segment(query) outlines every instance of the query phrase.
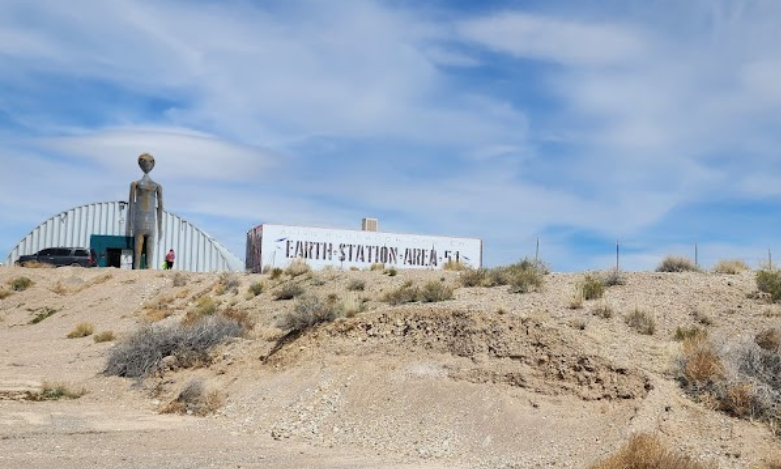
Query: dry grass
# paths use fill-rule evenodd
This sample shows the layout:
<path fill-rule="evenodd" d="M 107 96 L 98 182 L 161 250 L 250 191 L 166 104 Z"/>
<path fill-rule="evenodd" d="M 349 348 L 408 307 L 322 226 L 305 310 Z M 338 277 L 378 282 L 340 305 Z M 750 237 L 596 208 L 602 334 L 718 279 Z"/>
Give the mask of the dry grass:
<path fill-rule="evenodd" d="M 708 334 L 706 330 L 696 325 L 692 325 L 688 326 L 680 326 L 676 328 L 674 335 L 674 339 L 677 341 L 682 341 L 695 338 L 702 338 L 704 339 L 708 337 Z"/>
<path fill-rule="evenodd" d="M 460 272 L 459 276 L 459 280 L 462 286 L 467 287 L 478 287 L 485 286 L 487 275 L 487 269 L 477 269 L 467 268 Z"/>
<path fill-rule="evenodd" d="M 83 322 L 76 325 L 72 331 L 67 334 L 67 338 L 81 338 L 89 336 L 94 333 L 94 325 L 90 323 Z"/>
<path fill-rule="evenodd" d="M 314 295 L 303 295 L 297 302 L 293 310 L 282 314 L 277 322 L 277 326 L 285 332 L 302 332 L 319 324 L 334 321 L 336 318 L 344 316 L 344 305 L 334 299 L 323 299 Z"/>
<path fill-rule="evenodd" d="M 604 279 L 594 274 L 588 273 L 583 278 L 578 284 L 577 288 L 581 293 L 584 300 L 592 300 L 602 298 L 606 289 L 606 284 Z"/>
<path fill-rule="evenodd" d="M 724 366 L 714 346 L 706 337 L 700 336 L 694 336 L 683 341 L 682 348 L 682 356 L 680 362 L 680 366 L 681 378 L 685 386 L 698 389 L 704 389 L 719 381 L 723 380 L 725 373 Z"/>
<path fill-rule="evenodd" d="M 179 272 L 175 272 L 172 277 L 172 283 L 174 287 L 181 287 L 186 285 L 187 283 L 187 277 L 181 273 Z"/>
<path fill-rule="evenodd" d="M 93 336 L 94 342 L 97 343 L 109 342 L 115 340 L 115 336 L 113 331 L 109 330 L 105 331 L 103 331 Z"/>
<path fill-rule="evenodd" d="M 50 317 L 59 311 L 59 310 L 52 308 L 48 307 L 44 307 L 36 310 L 37 314 L 27 323 L 30 324 L 37 324 L 46 319 Z"/>
<path fill-rule="evenodd" d="M 615 313 L 613 307 L 607 302 L 604 301 L 594 306 L 591 312 L 594 315 L 599 317 L 603 319 L 609 319 L 613 317 Z"/>
<path fill-rule="evenodd" d="M 769 351 L 777 351 L 781 345 L 781 331 L 776 328 L 770 328 L 756 334 L 754 340 L 757 345 L 764 350 Z"/>
<path fill-rule="evenodd" d="M 443 266 L 443 270 L 450 271 L 464 271 L 470 269 L 467 265 L 459 261 L 450 259 Z"/>
<path fill-rule="evenodd" d="M 295 283 L 288 283 L 283 284 L 280 288 L 275 291 L 273 295 L 276 300 L 290 300 L 294 298 L 298 297 L 304 294 L 305 292 L 304 288 L 300 285 Z"/>
<path fill-rule="evenodd" d="M 64 295 L 68 293 L 68 289 L 59 281 L 49 290 L 56 294 L 60 295 Z"/>
<path fill-rule="evenodd" d="M 647 434 L 639 434 L 631 437 L 626 445 L 605 460 L 590 466 L 589 469 L 717 469 L 715 464 L 702 462 L 669 449 L 665 446 L 658 437 Z"/>
<path fill-rule="evenodd" d="M 234 294 L 238 294 L 238 289 L 240 285 L 240 280 L 235 274 L 227 272 L 223 272 L 220 276 L 215 288 L 215 292 L 217 296 L 223 295 L 227 293 Z"/>
<path fill-rule="evenodd" d="M 781 301 L 781 271 L 775 270 L 761 270 L 756 273 L 756 282 L 758 290 L 763 293 L 767 294 L 772 302 L 777 302 Z"/>
<path fill-rule="evenodd" d="M 572 310 L 577 310 L 583 308 L 584 302 L 584 298 L 582 290 L 576 288 L 575 292 L 570 296 L 568 302 L 567 307 Z"/>
<path fill-rule="evenodd" d="M 425 303 L 445 301 L 453 298 L 453 289 L 443 282 L 433 280 L 425 283 L 418 293 L 418 300 Z"/>
<path fill-rule="evenodd" d="M 655 319 L 649 312 L 636 308 L 632 312 L 625 317 L 626 324 L 637 332 L 644 335 L 654 335 L 656 328 Z"/>
<path fill-rule="evenodd" d="M 385 264 L 381 263 L 373 263 L 369 268 L 370 271 L 384 271 L 385 267 Z"/>
<path fill-rule="evenodd" d="M 7 290 L 4 288 L 0 288 L 0 300 L 7 298 L 13 294 L 12 292 Z"/>
<path fill-rule="evenodd" d="M 667 256 L 659 265 L 656 269 L 657 272 L 698 272 L 701 270 L 690 259 L 680 256 Z"/>
<path fill-rule="evenodd" d="M 9 280 L 8 284 L 13 291 L 18 292 L 24 291 L 31 287 L 35 283 L 27 277 L 21 276 Z"/>
<path fill-rule="evenodd" d="M 364 291 L 366 286 L 366 282 L 364 280 L 360 279 L 355 279 L 351 280 L 347 287 L 347 290 L 352 291 Z"/>
<path fill-rule="evenodd" d="M 715 273 L 730 274 L 738 274 L 752 269 L 742 260 L 738 259 L 727 259 L 725 260 L 720 260 L 714 265 L 713 270 Z"/>
<path fill-rule="evenodd" d="M 27 392 L 25 396 L 25 400 L 38 401 L 68 399 L 77 399 L 83 396 L 86 392 L 85 388 L 74 389 L 67 385 L 62 383 L 54 383 L 44 382 L 40 391 L 38 392 Z"/>
<path fill-rule="evenodd" d="M 194 379 L 187 383 L 174 400 L 161 409 L 161 413 L 171 413 L 201 416 L 210 415 L 224 405 L 224 399 L 219 391 L 215 390 L 207 390 L 201 379 Z"/>
<path fill-rule="evenodd" d="M 305 260 L 301 259 L 295 259 L 289 264 L 285 270 L 285 273 L 294 278 L 305 274 L 311 272 L 311 267 L 307 264 Z"/>
<path fill-rule="evenodd" d="M 248 288 L 248 296 L 251 297 L 255 297 L 259 296 L 263 292 L 265 288 L 265 284 L 259 281 L 254 281 L 256 282 L 251 283 Z"/>
<path fill-rule="evenodd" d="M 52 269 L 56 267 L 52 264 L 39 262 L 40 261 L 29 261 L 24 263 L 24 267 L 26 268 L 41 269 Z"/>

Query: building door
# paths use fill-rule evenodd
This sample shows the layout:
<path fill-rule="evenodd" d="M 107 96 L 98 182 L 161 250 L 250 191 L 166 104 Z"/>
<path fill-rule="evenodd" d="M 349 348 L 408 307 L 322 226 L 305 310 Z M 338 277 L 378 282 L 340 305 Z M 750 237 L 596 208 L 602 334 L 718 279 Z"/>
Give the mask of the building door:
<path fill-rule="evenodd" d="M 121 264 L 122 248 L 106 248 L 107 260 L 107 267 L 111 267 L 120 268 Z"/>

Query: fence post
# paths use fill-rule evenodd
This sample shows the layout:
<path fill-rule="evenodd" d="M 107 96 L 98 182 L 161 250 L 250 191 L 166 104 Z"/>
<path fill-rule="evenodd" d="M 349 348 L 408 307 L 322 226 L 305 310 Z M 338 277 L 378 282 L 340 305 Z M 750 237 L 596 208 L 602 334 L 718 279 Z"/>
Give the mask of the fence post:
<path fill-rule="evenodd" d="M 620 269 L 620 263 L 619 244 L 619 240 L 617 237 L 616 242 L 616 271 L 618 272 Z"/>
<path fill-rule="evenodd" d="M 695 256 L 695 267 L 699 268 L 698 257 L 698 245 L 696 242 L 694 246 Z"/>
<path fill-rule="evenodd" d="M 539 245 L 540 247 L 539 239 L 539 235 L 536 239 L 535 259 L 535 265 L 539 265 Z"/>

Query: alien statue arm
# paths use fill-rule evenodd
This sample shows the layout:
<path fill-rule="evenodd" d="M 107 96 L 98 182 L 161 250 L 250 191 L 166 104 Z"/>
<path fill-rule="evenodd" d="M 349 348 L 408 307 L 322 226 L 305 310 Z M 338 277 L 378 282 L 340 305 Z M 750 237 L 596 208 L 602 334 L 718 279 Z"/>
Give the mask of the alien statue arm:
<path fill-rule="evenodd" d="M 157 201 L 157 211 L 158 237 L 158 241 L 162 239 L 163 229 L 163 216 L 164 212 L 163 203 L 163 193 L 162 186 L 158 184 L 156 189 Z"/>
<path fill-rule="evenodd" d="M 128 211 L 126 223 L 126 230 L 127 236 L 132 237 L 134 236 L 134 223 L 136 211 L 136 182 L 132 182 L 130 185 L 130 189 L 128 203 Z"/>

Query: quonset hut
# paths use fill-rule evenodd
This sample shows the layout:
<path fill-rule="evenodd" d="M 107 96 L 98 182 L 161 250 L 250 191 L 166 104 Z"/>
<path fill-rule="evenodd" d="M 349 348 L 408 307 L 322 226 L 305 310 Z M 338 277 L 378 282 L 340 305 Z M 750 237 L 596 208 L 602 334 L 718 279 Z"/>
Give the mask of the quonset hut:
<path fill-rule="evenodd" d="M 34 229 L 13 248 L 5 261 L 10 266 L 22 255 L 31 254 L 50 247 L 90 247 L 96 251 L 99 266 L 129 268 L 132 264 L 132 239 L 126 236 L 126 221 L 128 209 L 126 200 L 94 203 L 73 208 L 53 216 Z M 244 271 L 244 262 L 231 253 L 213 238 L 186 220 L 172 213 L 164 211 L 163 220 L 163 235 L 151 257 L 150 268 L 159 268 L 168 249 L 173 248 L 177 255 L 175 266 L 177 270 L 200 272 Z"/>

